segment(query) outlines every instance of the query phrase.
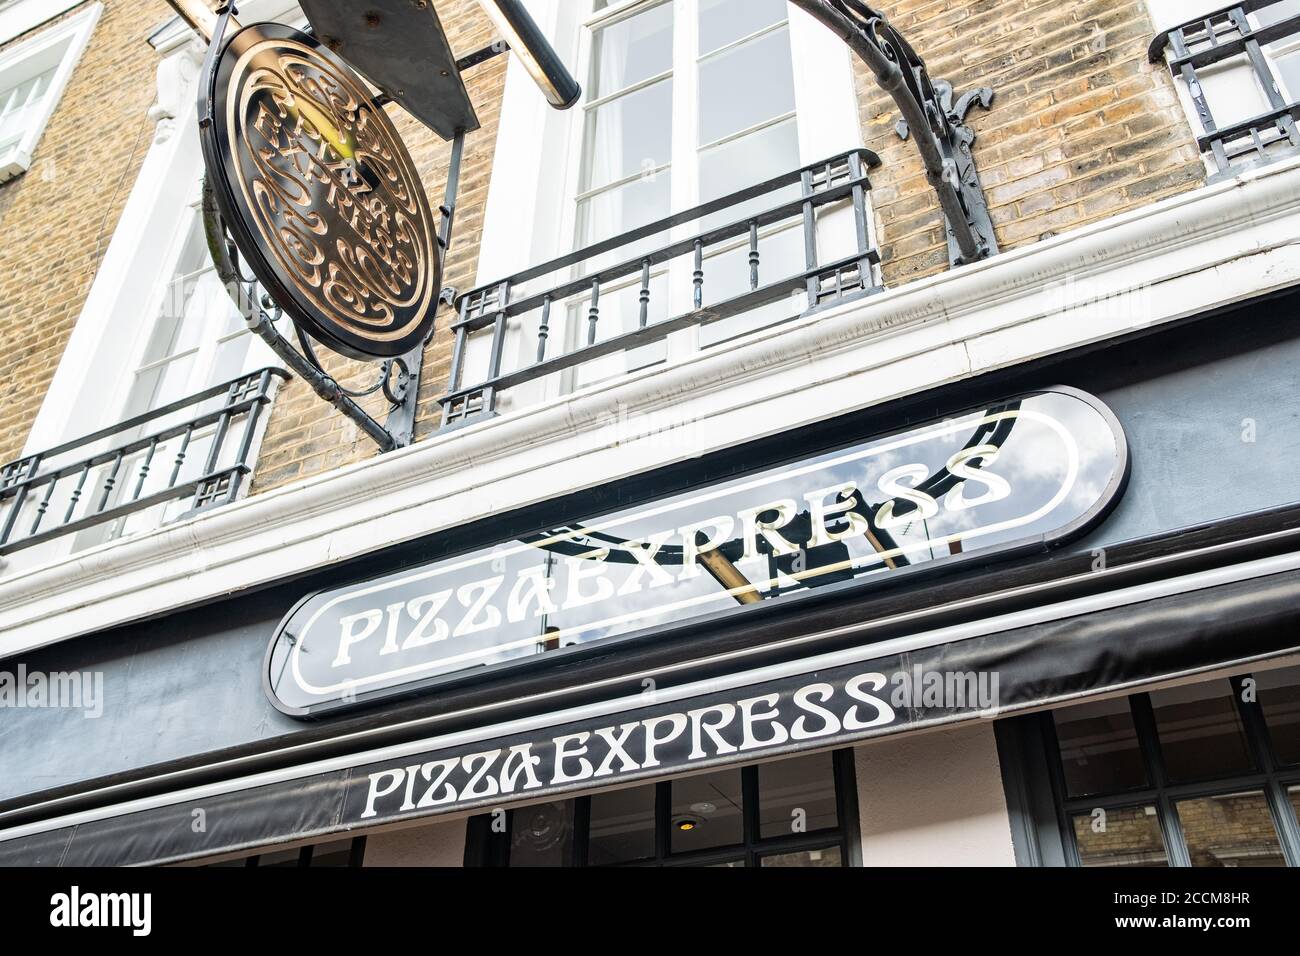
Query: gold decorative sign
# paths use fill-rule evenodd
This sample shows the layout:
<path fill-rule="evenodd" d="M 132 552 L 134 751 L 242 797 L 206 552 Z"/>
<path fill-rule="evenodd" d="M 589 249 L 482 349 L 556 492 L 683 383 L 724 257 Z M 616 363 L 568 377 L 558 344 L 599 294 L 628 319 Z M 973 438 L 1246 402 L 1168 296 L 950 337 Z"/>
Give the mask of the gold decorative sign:
<path fill-rule="evenodd" d="M 429 338 L 442 281 L 435 222 L 415 166 L 387 115 L 374 104 L 365 83 L 344 63 L 306 34 L 277 23 L 241 29 L 221 51 L 210 93 L 211 115 L 202 119 L 205 160 L 225 222 L 261 284 L 303 330 L 336 351 L 365 361 L 406 355 Z"/>

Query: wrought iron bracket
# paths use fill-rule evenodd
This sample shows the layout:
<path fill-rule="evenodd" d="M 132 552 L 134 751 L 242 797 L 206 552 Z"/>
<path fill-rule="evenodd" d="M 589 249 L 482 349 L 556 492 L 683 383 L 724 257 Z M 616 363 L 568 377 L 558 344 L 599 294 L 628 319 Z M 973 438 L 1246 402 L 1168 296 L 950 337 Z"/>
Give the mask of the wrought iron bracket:
<path fill-rule="evenodd" d="M 903 116 L 896 128 L 901 138 L 912 138 L 920 153 L 928 182 L 935 191 L 945 217 L 950 261 L 954 266 L 984 259 L 998 252 L 991 217 L 971 149 L 976 134 L 965 121 L 966 113 L 977 103 L 988 110 L 995 92 L 984 86 L 956 97 L 950 82 L 931 79 L 924 61 L 881 13 L 859 0 L 790 0 L 835 33 L 870 67 L 879 85 L 893 98 Z"/>
<path fill-rule="evenodd" d="M 385 363 L 382 389 L 392 408 L 385 422 L 385 430 L 392 436 L 397 447 L 406 447 L 413 442 L 423 364 L 423 347 L 404 356 Z"/>
<path fill-rule="evenodd" d="M 239 266 L 239 251 L 223 223 L 212 191 L 205 178 L 202 207 L 206 238 L 219 277 L 249 327 L 293 373 L 304 380 L 317 395 L 351 420 L 386 453 L 412 443 L 423 357 L 423 346 L 402 357 L 381 363 L 377 382 L 367 390 L 349 391 L 324 370 L 309 339 L 300 334 L 300 347 L 294 347 L 275 326 L 281 312 L 268 295 L 259 296 L 256 280 L 243 274 Z M 381 391 L 391 404 L 385 423 L 381 424 L 362 407 L 357 400 Z"/>
<path fill-rule="evenodd" d="M 360 390 L 349 390 L 328 373 L 318 357 L 314 341 L 295 323 L 297 347 L 278 331 L 277 323 L 284 311 L 259 285 L 254 276 L 243 273 L 240 248 L 223 218 L 215 192 L 205 176 L 202 212 L 208 246 L 219 276 L 251 331 L 258 335 L 291 372 L 304 380 L 318 396 L 354 422 L 384 453 L 410 445 L 414 440 L 424 353 L 429 338 L 404 355 L 381 361 L 374 384 Z M 466 131 L 458 130 L 453 137 L 444 201 L 439 208 L 441 219 L 436 237 L 438 273 L 441 277 L 452 241 Z M 227 34 L 237 28 L 235 4 L 224 1 L 216 12 L 209 36 L 209 53 L 204 75 L 213 75 Z M 382 393 L 390 406 L 382 424 L 362 407 L 359 400 Z M 212 123 L 212 115 L 201 115 L 200 126 Z M 374 106 L 382 109 L 382 100 L 375 99 Z M 441 297 L 432 306 L 435 310 L 443 301 Z"/>
<path fill-rule="evenodd" d="M 975 235 L 984 251 L 976 258 L 984 258 L 997 252 L 995 232 L 971 148 L 976 138 L 975 132 L 965 121 L 966 114 L 976 103 L 988 110 L 994 97 L 993 88 L 983 87 L 969 91 L 953 102 L 954 93 L 950 82 L 933 81 L 940 108 L 945 114 L 950 135 L 938 140 L 945 164 L 956 170 L 967 224 Z M 952 224 L 949 220 L 945 227 L 951 265 L 955 266 L 971 260 L 966 259 Z M 896 126 L 897 135 L 905 141 L 910 137 L 910 128 L 905 120 L 900 119 Z"/>

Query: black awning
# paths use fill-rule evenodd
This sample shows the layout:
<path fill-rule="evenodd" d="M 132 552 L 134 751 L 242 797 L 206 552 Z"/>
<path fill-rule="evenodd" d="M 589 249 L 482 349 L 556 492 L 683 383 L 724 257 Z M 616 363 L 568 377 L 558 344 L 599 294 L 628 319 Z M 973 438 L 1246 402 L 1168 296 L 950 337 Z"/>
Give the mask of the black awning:
<path fill-rule="evenodd" d="M 117 865 L 172 862 L 251 850 L 275 843 L 569 793 L 597 785 L 653 779 L 678 772 L 851 743 L 874 737 L 990 716 L 978 699 L 959 707 L 936 708 L 914 698 L 894 707 L 891 686 L 878 681 L 906 673 L 997 673 L 1001 716 L 1086 695 L 1123 690 L 1177 676 L 1249 664 L 1300 651 L 1300 569 L 1189 591 L 979 637 L 861 660 L 810 661 L 811 670 L 788 664 L 780 674 L 750 673 L 731 687 L 673 701 L 583 716 L 528 730 L 514 729 L 451 746 L 429 741 L 429 750 L 376 759 L 374 753 L 322 766 L 270 774 L 179 796 L 176 803 L 137 809 L 123 805 L 115 815 L 0 842 L 0 864 Z M 752 733 L 722 717 L 739 707 L 760 716 L 761 733 Z M 717 736 L 702 734 L 703 746 L 680 724 L 703 719 L 717 725 Z M 611 774 L 574 781 L 585 759 L 594 767 L 608 760 Z M 514 779 L 512 790 L 500 792 L 506 779 Z"/>

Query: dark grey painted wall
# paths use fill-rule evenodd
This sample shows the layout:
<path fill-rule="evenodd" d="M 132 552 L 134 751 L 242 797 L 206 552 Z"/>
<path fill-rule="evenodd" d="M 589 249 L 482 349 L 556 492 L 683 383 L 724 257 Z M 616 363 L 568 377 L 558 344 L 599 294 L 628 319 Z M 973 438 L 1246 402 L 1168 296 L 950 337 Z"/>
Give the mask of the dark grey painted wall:
<path fill-rule="evenodd" d="M 1113 347 L 1002 377 L 1003 396 L 1052 383 L 1071 385 L 1096 393 L 1112 407 L 1128 433 L 1134 460 L 1131 488 L 1114 514 L 1075 549 L 1085 550 L 1300 500 L 1300 387 L 1300 329 L 1295 298 L 1275 300 Z M 28 656 L 22 662 L 32 671 L 102 671 L 106 706 L 100 719 L 86 719 L 77 711 L 0 709 L 0 800 L 290 734 L 329 734 L 328 725 L 306 727 L 274 711 L 262 692 L 260 671 L 266 646 L 282 614 L 320 582 L 302 582 L 212 607 L 73 641 Z M 1255 422 L 1256 441 L 1242 441 L 1247 418 Z M 13 671 L 19 661 L 0 662 L 0 670 Z"/>

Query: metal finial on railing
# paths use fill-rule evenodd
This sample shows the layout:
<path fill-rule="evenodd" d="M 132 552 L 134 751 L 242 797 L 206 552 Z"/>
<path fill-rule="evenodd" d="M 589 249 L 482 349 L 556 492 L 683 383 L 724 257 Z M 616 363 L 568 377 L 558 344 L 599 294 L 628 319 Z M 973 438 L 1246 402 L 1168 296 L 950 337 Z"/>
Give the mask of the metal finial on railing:
<path fill-rule="evenodd" d="M 589 329 L 588 334 L 588 345 L 594 345 L 597 337 L 597 329 L 600 316 L 600 299 L 601 285 L 598 279 L 592 282 L 590 304 L 588 312 Z"/>
<path fill-rule="evenodd" d="M 537 362 L 545 361 L 548 337 L 550 333 L 550 315 L 552 304 L 552 299 L 548 296 L 543 299 L 542 311 L 538 337 Z"/>
<path fill-rule="evenodd" d="M 641 286 L 639 294 L 639 328 L 647 328 L 649 319 L 649 305 L 651 297 L 650 287 L 651 275 L 651 260 L 647 258 L 643 262 L 642 269 Z"/>
<path fill-rule="evenodd" d="M 702 308 L 703 300 L 703 283 L 704 279 L 703 264 L 703 240 L 696 240 L 694 245 L 693 298 L 694 307 L 697 311 Z"/>

